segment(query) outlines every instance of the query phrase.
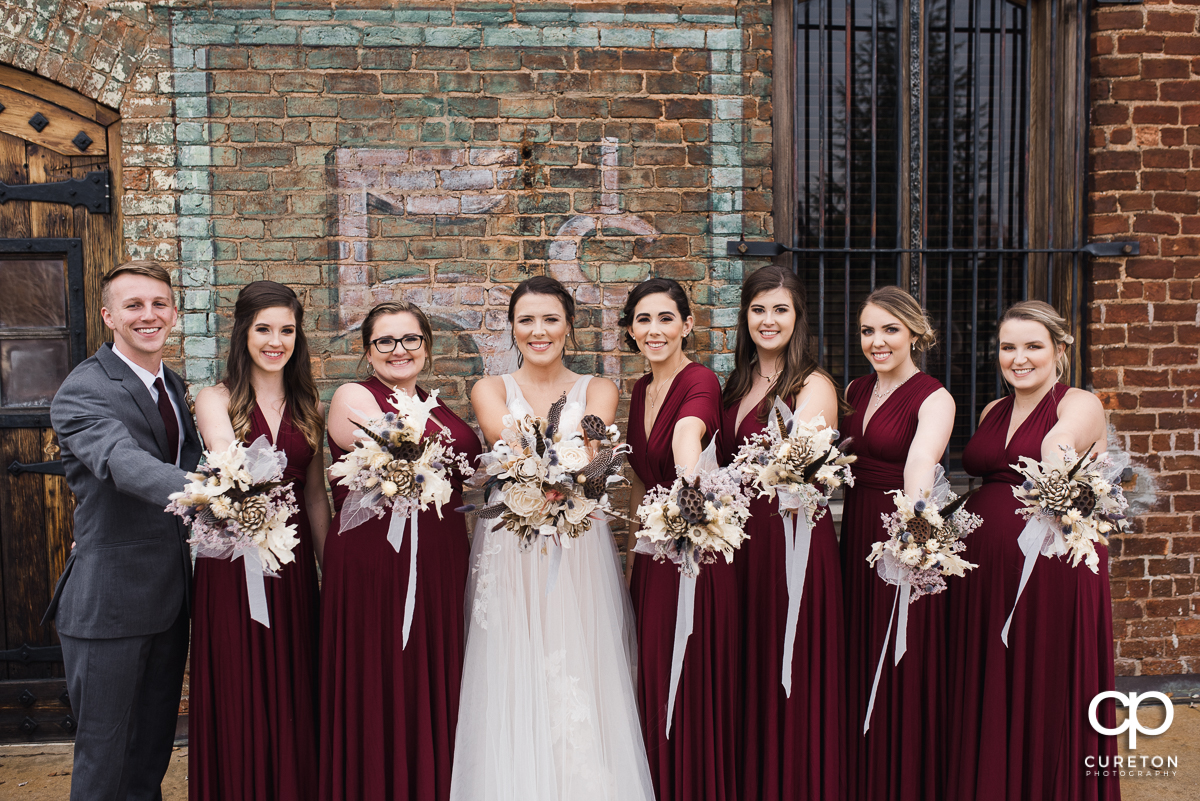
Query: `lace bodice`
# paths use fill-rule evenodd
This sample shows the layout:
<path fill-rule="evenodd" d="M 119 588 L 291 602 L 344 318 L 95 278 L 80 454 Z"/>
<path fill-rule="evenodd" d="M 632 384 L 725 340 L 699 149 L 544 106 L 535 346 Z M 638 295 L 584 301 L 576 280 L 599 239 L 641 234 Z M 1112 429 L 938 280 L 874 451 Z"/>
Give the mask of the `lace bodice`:
<path fill-rule="evenodd" d="M 566 433 L 580 432 L 580 422 L 585 414 L 587 389 L 592 376 L 580 376 L 567 395 L 567 402 L 560 419 L 560 430 Z M 516 418 L 536 414 L 524 396 L 518 384 L 511 374 L 504 374 L 502 378 L 506 389 L 506 404 L 509 411 Z"/>

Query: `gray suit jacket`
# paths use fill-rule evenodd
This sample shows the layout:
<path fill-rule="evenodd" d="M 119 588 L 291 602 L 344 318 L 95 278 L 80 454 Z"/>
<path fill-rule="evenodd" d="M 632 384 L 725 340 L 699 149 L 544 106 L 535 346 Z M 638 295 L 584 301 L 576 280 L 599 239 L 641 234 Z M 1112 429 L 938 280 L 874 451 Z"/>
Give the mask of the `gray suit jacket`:
<path fill-rule="evenodd" d="M 60 633 L 73 637 L 98 639 L 151 635 L 168 629 L 190 597 L 191 562 L 186 530 L 179 518 L 164 511 L 171 493 L 181 490 L 187 481 L 185 471 L 196 468 L 202 449 L 193 421 L 183 405 L 187 389 L 178 375 L 166 368 L 165 377 L 183 413 L 181 470 L 167 452 L 166 428 L 146 386 L 106 343 L 92 356 L 77 366 L 63 383 L 51 404 L 51 422 L 58 435 L 68 485 L 76 497 L 74 520 L 75 547 L 69 557 L 44 620 L 54 619 Z"/>

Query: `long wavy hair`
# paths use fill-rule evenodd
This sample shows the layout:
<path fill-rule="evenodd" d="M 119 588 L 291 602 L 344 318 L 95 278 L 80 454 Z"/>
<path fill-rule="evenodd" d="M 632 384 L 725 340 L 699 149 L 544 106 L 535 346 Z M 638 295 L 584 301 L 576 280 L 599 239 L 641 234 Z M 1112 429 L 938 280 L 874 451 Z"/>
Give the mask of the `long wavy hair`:
<path fill-rule="evenodd" d="M 736 330 L 735 365 L 723 389 L 722 398 L 725 408 L 737 403 L 752 391 L 759 360 L 757 349 L 750 335 L 748 324 L 748 311 L 755 298 L 765 292 L 783 288 L 790 296 L 796 313 L 796 321 L 791 337 L 783 354 L 780 374 L 768 389 L 767 394 L 757 410 L 758 422 L 765 422 L 777 396 L 786 402 L 796 397 L 812 374 L 819 374 L 829 378 L 837 391 L 839 416 L 848 413 L 850 408 L 843 399 L 841 390 L 817 361 L 815 343 L 809 331 L 804 287 L 794 272 L 776 265 L 769 265 L 754 272 L 744 281 Z"/>
<path fill-rule="evenodd" d="M 236 436 L 244 442 L 249 436 L 256 400 L 251 378 L 253 363 L 248 348 L 248 334 L 260 311 L 272 308 L 286 308 L 292 312 L 296 323 L 295 347 L 283 371 L 285 400 L 294 424 L 303 434 L 307 443 L 315 452 L 320 450 L 324 423 L 319 412 L 319 395 L 312 373 L 309 349 L 303 329 L 304 308 L 292 289 L 276 282 L 263 280 L 250 283 L 240 291 L 235 305 L 229 355 L 223 383 L 230 395 L 229 416 Z"/>

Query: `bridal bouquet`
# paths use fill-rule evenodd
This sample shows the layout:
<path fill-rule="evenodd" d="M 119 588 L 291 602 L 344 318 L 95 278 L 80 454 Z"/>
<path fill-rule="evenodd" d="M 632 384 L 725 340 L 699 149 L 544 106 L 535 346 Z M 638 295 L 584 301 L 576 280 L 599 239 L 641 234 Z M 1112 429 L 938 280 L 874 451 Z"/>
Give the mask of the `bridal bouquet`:
<path fill-rule="evenodd" d="M 844 484 L 853 487 L 853 477 L 849 465 L 855 461 L 855 456 L 843 454 L 835 444 L 839 432 L 825 425 L 823 414 L 808 422 L 799 419 L 800 408 L 794 415 L 780 399 L 776 397 L 765 432 L 746 437 L 732 463 L 751 484 L 758 487 L 760 497 L 777 498 L 784 528 L 784 565 L 789 601 L 785 629 L 781 683 L 790 698 L 794 644 L 811 545 L 812 526 L 825 514 L 832 492 Z"/>
<path fill-rule="evenodd" d="M 891 492 L 895 499 L 896 511 L 880 516 L 890 539 L 874 544 L 867 560 L 889 584 L 910 584 L 912 599 L 946 590 L 945 576 L 962 576 L 975 566 L 957 555 L 966 548 L 963 539 L 982 524 L 982 518 L 961 509 L 970 493 L 961 497 L 953 493 L 939 466 L 933 487 L 914 500 L 899 489 Z"/>
<path fill-rule="evenodd" d="M 438 402 L 436 389 L 425 400 L 398 390 L 388 400 L 397 411 L 364 421 L 355 433 L 361 436 L 354 449 L 331 467 L 329 473 L 350 490 L 341 510 L 340 534 L 391 511 L 387 539 L 397 553 L 401 551 L 407 519 L 411 538 L 409 575 L 402 640 L 406 646 L 413 616 L 417 575 L 418 524 L 419 513 L 432 505 L 441 519 L 441 507 L 450 500 L 453 490 L 449 471 L 456 470 L 465 478 L 473 473 L 464 456 L 455 452 L 445 430 L 426 435 L 426 427 Z"/>
<path fill-rule="evenodd" d="M 546 419 L 530 415 L 518 419 L 511 415 L 505 416 L 502 436 L 482 458 L 488 478 L 484 489 L 500 488 L 503 492 L 503 500 L 476 511 L 481 519 L 496 519 L 518 537 L 521 550 L 526 551 L 540 541 L 549 540 L 564 547 L 591 528 L 593 515 L 598 512 L 613 514 L 607 493 L 609 484 L 621 481 L 620 473 L 629 445 L 620 444 L 617 426 L 607 426 L 595 415 L 585 416 L 580 422 L 581 434 L 563 424 L 566 393 L 551 406 Z M 594 458 L 590 457 L 585 438 L 602 446 Z"/>
<path fill-rule="evenodd" d="M 1084 562 L 1093 573 L 1099 573 L 1099 556 L 1094 545 L 1099 542 L 1107 543 L 1105 534 L 1122 528 L 1127 502 L 1116 480 L 1119 472 L 1106 453 L 1078 455 L 1070 446 L 1060 446 L 1061 455 L 1038 462 L 1023 456 L 1014 467 L 1026 480 L 1013 488 L 1013 495 L 1025 505 L 1016 511 L 1028 521 L 1017 540 L 1025 558 L 1014 607 L 1000 635 L 1005 644 L 1016 607 L 1031 574 L 1038 555 L 1063 557 L 1069 556 L 1073 568 Z"/>
<path fill-rule="evenodd" d="M 1060 446 L 1061 456 L 1039 462 L 1021 456 L 1015 468 L 1027 480 L 1013 488 L 1013 495 L 1025 505 L 1017 512 L 1027 519 L 1039 519 L 1046 522 L 1055 542 L 1049 547 L 1058 555 L 1069 554 L 1073 568 L 1083 561 L 1094 573 L 1098 572 L 1099 557 L 1095 549 L 1096 542 L 1106 542 L 1104 535 L 1121 528 L 1127 503 L 1121 490 L 1114 480 L 1118 471 L 1112 465 L 1107 453 L 1079 456 L 1069 446 Z"/>
<path fill-rule="evenodd" d="M 292 487 L 282 483 L 287 457 L 262 436 L 249 445 L 236 441 L 222 451 L 204 451 L 202 464 L 188 476 L 190 481 L 181 492 L 171 494 L 166 510 L 182 518 L 193 530 L 189 543 L 197 546 L 198 557 L 244 559 L 252 618 L 269 627 L 263 580 L 264 574 L 273 576 L 280 566 L 295 561 L 293 551 L 298 543 L 295 526 L 286 521 L 298 511 Z"/>
<path fill-rule="evenodd" d="M 971 492 L 961 497 L 952 492 L 941 465 L 935 468 L 933 486 L 914 499 L 900 490 L 892 491 L 897 511 L 880 515 L 889 539 L 874 544 L 866 561 L 875 566 L 882 580 L 898 587 L 864 722 L 864 735 L 868 728 L 891 632 L 891 625 L 899 607 L 894 662 L 898 665 L 906 650 L 906 636 L 909 604 L 912 599 L 939 593 L 946 588 L 945 576 L 964 576 L 967 570 L 977 567 L 957 555 L 966 548 L 962 540 L 982 524 L 981 517 L 965 511 L 962 507 Z"/>
<path fill-rule="evenodd" d="M 693 578 L 699 575 L 702 565 L 715 562 L 719 554 L 732 563 L 733 553 L 746 537 L 744 527 L 749 515 L 749 495 L 743 484 L 741 471 L 732 465 L 724 468 L 716 467 L 715 437 L 690 478 L 678 467 L 678 476 L 670 487 L 656 487 L 647 491 L 637 512 L 641 525 L 635 552 L 653 555 L 655 559 L 674 562 L 683 576 Z"/>

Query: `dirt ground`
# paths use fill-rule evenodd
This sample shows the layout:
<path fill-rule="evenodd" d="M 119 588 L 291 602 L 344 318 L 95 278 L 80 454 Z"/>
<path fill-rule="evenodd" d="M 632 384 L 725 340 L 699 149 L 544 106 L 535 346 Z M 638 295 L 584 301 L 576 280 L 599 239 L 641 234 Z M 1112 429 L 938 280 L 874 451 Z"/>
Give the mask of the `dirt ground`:
<path fill-rule="evenodd" d="M 1154 775 L 1151 768 L 1144 769 L 1152 775 L 1122 777 L 1122 801 L 1193 801 L 1200 797 L 1200 708 L 1176 705 L 1173 724 L 1167 732 L 1156 737 L 1139 735 L 1135 753 L 1139 757 L 1176 756 L 1179 764 L 1175 775 Z M 0 797 L 8 801 L 61 801 L 69 797 L 72 744 L 30 746 L 18 745 L 0 746 Z M 163 801 L 187 801 L 187 747 L 175 747 L 163 788 Z M 1161 725 L 1165 713 L 1162 707 L 1142 707 L 1138 714 L 1142 726 L 1151 729 Z M 1119 737 L 1122 756 L 1129 756 L 1126 734 Z"/>

